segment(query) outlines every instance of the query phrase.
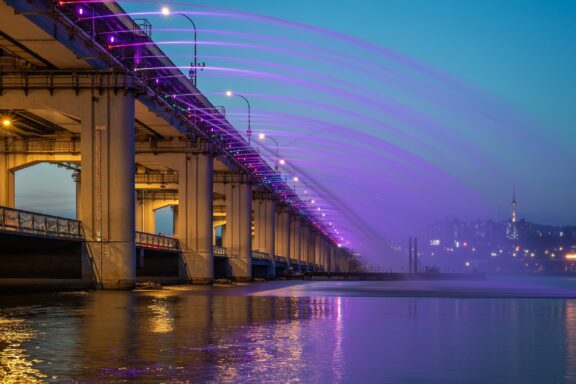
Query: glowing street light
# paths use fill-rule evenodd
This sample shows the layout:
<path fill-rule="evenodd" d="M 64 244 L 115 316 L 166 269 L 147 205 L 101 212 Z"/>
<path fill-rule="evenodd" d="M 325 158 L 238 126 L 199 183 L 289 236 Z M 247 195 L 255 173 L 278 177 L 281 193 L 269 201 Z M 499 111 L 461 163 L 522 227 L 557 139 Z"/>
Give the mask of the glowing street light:
<path fill-rule="evenodd" d="M 248 142 L 250 145 L 251 133 L 252 135 L 251 124 L 251 107 L 250 103 L 247 98 L 240 94 L 234 92 L 230 90 L 227 90 L 225 94 L 228 98 L 229 97 L 237 96 L 241 98 L 246 102 L 248 109 L 248 128 L 246 133 L 248 138 Z"/>
<path fill-rule="evenodd" d="M 186 18 L 191 24 L 193 28 L 194 32 L 194 60 L 191 64 L 189 75 L 192 80 L 194 86 L 197 87 L 197 67 L 204 67 L 206 63 L 197 63 L 197 29 L 195 24 L 193 20 L 188 16 L 185 13 L 177 12 L 175 13 Z M 169 16 L 171 12 L 170 8 L 165 6 L 161 10 L 162 15 Z"/>
<path fill-rule="evenodd" d="M 2 123 L 3 127 L 8 127 L 12 125 L 12 124 L 11 120 L 7 119 L 3 119 Z"/>
<path fill-rule="evenodd" d="M 277 173 L 278 173 L 279 169 L 279 164 L 284 164 L 284 161 L 279 159 L 279 147 L 278 143 L 273 137 L 269 136 L 262 132 L 258 134 L 258 139 L 260 140 L 264 140 L 267 138 L 271 140 L 275 143 L 276 149 L 276 159 L 274 168 Z"/>

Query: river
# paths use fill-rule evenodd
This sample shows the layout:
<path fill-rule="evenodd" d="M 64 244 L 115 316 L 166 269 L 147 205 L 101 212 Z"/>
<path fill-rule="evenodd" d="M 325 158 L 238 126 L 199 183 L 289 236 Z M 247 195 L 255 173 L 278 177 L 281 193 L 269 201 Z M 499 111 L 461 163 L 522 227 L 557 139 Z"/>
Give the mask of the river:
<path fill-rule="evenodd" d="M 576 278 L 517 278 L 510 279 L 491 279 L 487 281 L 349 282 L 318 282 L 280 281 L 231 286 L 181 286 L 156 290 L 125 292 L 79 292 L 7 295 L 0 296 L 0 383 L 440 383 L 576 383 Z"/>

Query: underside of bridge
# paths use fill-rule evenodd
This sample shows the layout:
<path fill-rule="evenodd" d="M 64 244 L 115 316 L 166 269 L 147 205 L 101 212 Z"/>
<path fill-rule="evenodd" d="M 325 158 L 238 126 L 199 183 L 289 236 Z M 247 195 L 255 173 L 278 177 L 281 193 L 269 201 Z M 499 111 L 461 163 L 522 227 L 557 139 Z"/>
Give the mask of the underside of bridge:
<path fill-rule="evenodd" d="M 243 166 L 238 160 L 246 156 L 230 149 L 241 137 L 186 77 L 172 69 L 164 71 L 164 75 L 172 75 L 179 94 L 195 94 L 194 104 L 186 104 L 168 96 L 172 90 L 156 78 L 143 78 L 134 66 L 135 54 L 119 57 L 110 52 L 111 46 L 93 36 L 107 36 L 104 30 L 93 35 L 62 9 L 55 9 L 52 2 L 27 2 L 15 1 L 0 2 L 0 185 L 0 206 L 15 208 L 15 172 L 41 162 L 57 163 L 73 169 L 77 188 L 77 218 L 82 224 L 84 241 L 94 271 L 86 276 L 103 289 L 129 289 L 134 287 L 138 270 L 144 268 L 136 252 L 135 231 L 156 233 L 154 210 L 168 206 L 173 207 L 173 237 L 179 241 L 179 256 L 176 263 L 169 257 L 172 270 L 176 264 L 178 281 L 209 283 L 214 279 L 214 253 L 226 257 L 232 279 L 240 281 L 252 280 L 254 265 L 266 266 L 266 277 L 273 277 L 278 267 L 297 270 L 343 270 L 349 256 L 304 215 L 285 201 L 257 177 L 261 174 Z M 117 24 L 134 32 L 133 39 L 151 40 L 129 17 L 117 17 Z M 93 4 L 94 12 L 110 14 L 121 13 L 121 8 L 115 3 Z M 161 269 L 162 254 L 155 254 L 146 265 L 148 275 L 154 275 L 154 265 Z M 174 67 L 157 46 L 151 46 L 165 67 Z M 216 128 L 225 133 L 215 134 L 215 121 L 226 126 Z M 41 9 L 50 9 L 55 12 L 41 13 Z"/>

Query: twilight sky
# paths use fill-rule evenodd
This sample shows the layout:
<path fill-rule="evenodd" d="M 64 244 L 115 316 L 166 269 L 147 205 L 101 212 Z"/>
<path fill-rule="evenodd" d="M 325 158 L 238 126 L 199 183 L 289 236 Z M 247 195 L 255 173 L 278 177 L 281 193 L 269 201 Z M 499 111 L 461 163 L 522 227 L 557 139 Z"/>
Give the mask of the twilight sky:
<path fill-rule="evenodd" d="M 225 106 L 230 121 L 241 131 L 246 130 L 246 107 L 239 98 L 225 98 L 223 92 L 229 88 L 250 98 L 254 131 L 268 134 L 278 141 L 280 156 L 287 161 L 286 174 L 300 177 L 297 187 L 302 194 L 306 189 L 354 249 L 374 260 L 383 260 L 383 244 L 401 242 L 430 222 L 446 217 L 503 219 L 508 216 L 512 190 L 516 186 L 520 217 L 537 222 L 556 224 L 576 224 L 576 177 L 573 155 L 576 144 L 576 1 L 479 1 L 437 0 L 307 1 L 209 0 L 192 2 L 121 2 L 128 12 L 142 12 L 153 24 L 153 37 L 178 66 L 188 66 L 192 57 L 192 33 L 188 22 L 181 15 L 164 16 L 158 13 L 163 5 L 192 17 L 198 27 L 199 59 L 207 64 L 199 76 L 199 88 L 217 105 Z M 61 203 L 62 211 L 73 212 L 74 205 L 71 180 L 62 183 L 67 191 L 33 195 L 30 181 L 45 171 L 30 169 L 18 179 L 18 206 L 45 210 L 50 195 Z M 273 162 L 273 141 L 265 140 L 260 150 Z M 61 171 L 52 171 L 55 179 L 63 178 Z"/>

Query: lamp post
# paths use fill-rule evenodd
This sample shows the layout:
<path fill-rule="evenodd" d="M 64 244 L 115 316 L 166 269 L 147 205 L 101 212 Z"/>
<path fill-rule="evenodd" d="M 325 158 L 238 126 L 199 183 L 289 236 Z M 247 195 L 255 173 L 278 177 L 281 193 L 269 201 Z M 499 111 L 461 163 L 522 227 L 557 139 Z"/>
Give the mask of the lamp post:
<path fill-rule="evenodd" d="M 296 176 L 295 175 L 292 179 L 294 183 L 293 185 L 294 187 L 294 191 L 296 194 L 296 184 L 299 180 L 300 179 Z"/>
<path fill-rule="evenodd" d="M 194 34 L 193 32 L 194 38 L 194 60 L 191 64 L 189 75 L 191 79 L 194 86 L 197 87 L 197 69 L 199 66 L 204 67 L 206 63 L 198 63 L 197 58 L 197 30 L 196 26 L 194 22 L 190 17 L 185 14 L 180 12 L 176 12 L 177 14 L 182 16 L 186 18 L 191 24 L 193 28 Z M 171 12 L 168 7 L 163 7 L 161 12 L 164 16 L 168 16 Z"/>
<path fill-rule="evenodd" d="M 246 133 L 248 138 L 248 144 L 250 144 L 251 136 L 252 132 L 251 127 L 251 107 L 250 103 L 247 98 L 240 94 L 232 92 L 233 91 L 229 90 L 225 92 L 227 97 L 237 96 L 241 98 L 246 102 L 248 109 L 248 128 Z"/>
<path fill-rule="evenodd" d="M 264 140 L 267 138 L 273 141 L 275 145 L 276 149 L 275 156 L 276 154 L 274 169 L 277 174 L 279 171 L 280 160 L 279 155 L 279 145 L 278 143 L 273 137 L 265 135 L 264 133 L 259 133 L 258 137 L 260 140 Z"/>

